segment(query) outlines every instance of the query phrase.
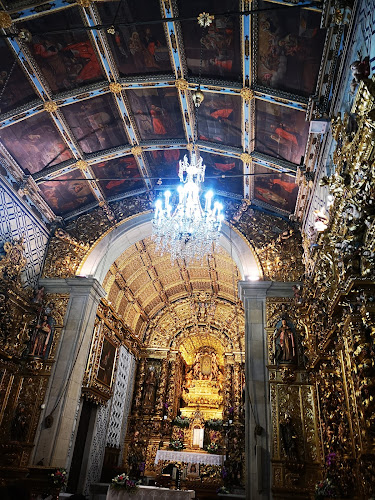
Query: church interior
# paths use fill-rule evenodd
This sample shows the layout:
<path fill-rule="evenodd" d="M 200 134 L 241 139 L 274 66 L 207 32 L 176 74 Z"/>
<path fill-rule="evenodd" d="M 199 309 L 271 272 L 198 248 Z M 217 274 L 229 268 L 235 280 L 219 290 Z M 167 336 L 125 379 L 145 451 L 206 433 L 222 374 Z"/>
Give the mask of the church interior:
<path fill-rule="evenodd" d="M 0 0 L 0 498 L 7 500 L 83 498 L 92 500 L 245 498 L 252 500 L 375 499 L 375 0 Z"/>

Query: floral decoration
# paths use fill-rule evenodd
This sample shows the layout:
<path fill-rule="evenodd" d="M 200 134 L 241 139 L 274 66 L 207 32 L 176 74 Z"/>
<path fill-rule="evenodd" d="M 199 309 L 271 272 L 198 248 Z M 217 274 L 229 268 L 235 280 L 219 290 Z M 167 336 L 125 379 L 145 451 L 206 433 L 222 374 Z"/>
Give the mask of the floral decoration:
<path fill-rule="evenodd" d="M 211 429 L 221 429 L 223 426 L 223 420 L 219 419 L 210 419 L 206 421 L 205 422 L 205 427 Z"/>
<path fill-rule="evenodd" d="M 134 492 L 138 489 L 138 484 L 134 480 L 129 478 L 129 476 L 124 473 L 122 473 L 113 478 L 111 484 L 111 488 L 117 490 L 124 490 L 130 493 Z"/>
<path fill-rule="evenodd" d="M 58 488 L 59 489 L 63 488 L 66 485 L 67 481 L 67 474 L 66 469 L 62 468 L 57 468 L 54 472 L 50 474 L 49 478 L 54 487 Z"/>
<path fill-rule="evenodd" d="M 219 445 L 215 442 L 211 442 L 207 447 L 206 449 L 208 453 L 216 454 L 219 450 Z"/>
<path fill-rule="evenodd" d="M 190 422 L 190 418 L 178 415 L 177 415 L 173 421 L 173 424 L 177 426 L 182 428 L 186 428 L 189 427 Z"/>
<path fill-rule="evenodd" d="M 176 451 L 181 451 L 183 448 L 184 450 L 184 445 L 182 441 L 179 439 L 175 439 L 170 442 L 169 447 L 170 448 Z"/>

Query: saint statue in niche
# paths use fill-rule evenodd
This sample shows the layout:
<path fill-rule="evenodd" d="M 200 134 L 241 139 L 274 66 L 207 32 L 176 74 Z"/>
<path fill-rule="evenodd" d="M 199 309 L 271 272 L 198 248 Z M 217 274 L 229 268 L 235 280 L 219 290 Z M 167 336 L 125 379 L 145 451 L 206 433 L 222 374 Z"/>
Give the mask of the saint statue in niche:
<path fill-rule="evenodd" d="M 296 346 L 294 334 L 292 330 L 288 324 L 286 318 L 281 318 L 281 325 L 275 329 L 274 336 L 274 360 L 276 364 L 285 363 L 292 363 L 296 361 Z"/>
<path fill-rule="evenodd" d="M 145 381 L 144 396 L 144 406 L 153 406 L 153 405 L 155 401 L 156 379 L 155 371 L 154 367 L 150 367 Z"/>

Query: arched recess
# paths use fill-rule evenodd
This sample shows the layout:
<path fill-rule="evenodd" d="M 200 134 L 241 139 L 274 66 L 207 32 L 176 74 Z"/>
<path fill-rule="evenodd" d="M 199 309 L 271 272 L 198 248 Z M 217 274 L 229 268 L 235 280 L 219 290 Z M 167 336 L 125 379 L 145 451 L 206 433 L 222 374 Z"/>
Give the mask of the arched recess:
<path fill-rule="evenodd" d="M 102 283 L 112 263 L 126 250 L 132 245 L 152 235 L 152 213 L 148 212 L 128 219 L 109 232 L 94 245 L 81 264 L 77 271 L 77 275 L 95 278 Z M 253 276 L 262 277 L 261 267 L 255 253 L 247 240 L 236 230 L 223 223 L 219 241 L 219 245 L 231 255 L 238 268 L 243 280 Z"/>

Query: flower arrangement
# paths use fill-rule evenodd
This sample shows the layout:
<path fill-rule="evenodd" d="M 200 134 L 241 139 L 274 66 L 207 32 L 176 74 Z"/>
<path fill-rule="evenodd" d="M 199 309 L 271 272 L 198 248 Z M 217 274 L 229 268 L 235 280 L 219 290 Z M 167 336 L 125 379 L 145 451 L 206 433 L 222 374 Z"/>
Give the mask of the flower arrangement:
<path fill-rule="evenodd" d="M 186 428 L 189 427 L 190 422 L 190 418 L 178 415 L 177 415 L 173 421 L 173 424 L 177 426 L 182 428 Z"/>
<path fill-rule="evenodd" d="M 219 419 L 210 419 L 206 421 L 205 422 L 205 427 L 211 429 L 221 429 L 223 426 L 223 420 Z"/>
<path fill-rule="evenodd" d="M 315 496 L 316 500 L 322 499 L 322 498 L 326 497 L 330 498 L 332 497 L 336 497 L 338 493 L 335 485 L 331 479 L 327 477 L 327 478 L 317 483 L 315 487 Z"/>
<path fill-rule="evenodd" d="M 207 447 L 206 449 L 208 453 L 216 454 L 219 450 L 219 445 L 215 442 L 211 442 Z"/>
<path fill-rule="evenodd" d="M 122 473 L 113 478 L 111 484 L 111 488 L 117 490 L 124 490 L 130 493 L 134 492 L 136 491 L 138 487 L 137 483 L 133 480 L 129 478 L 129 476 L 124 473 Z"/>
<path fill-rule="evenodd" d="M 66 469 L 61 468 L 57 468 L 54 472 L 50 474 L 49 478 L 54 487 L 58 488 L 59 489 L 63 488 L 66 484 L 67 480 L 67 474 Z"/>
<path fill-rule="evenodd" d="M 184 450 L 184 445 L 182 441 L 179 439 L 175 439 L 170 442 L 169 447 L 170 448 L 176 451 L 181 451 L 183 448 Z"/>
<path fill-rule="evenodd" d="M 326 497 L 330 498 L 338 496 L 338 490 L 336 485 L 334 481 L 334 468 L 336 460 L 336 453 L 330 452 L 326 457 L 326 477 L 315 485 L 315 496 L 316 500 L 319 500 Z"/>

